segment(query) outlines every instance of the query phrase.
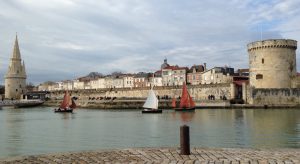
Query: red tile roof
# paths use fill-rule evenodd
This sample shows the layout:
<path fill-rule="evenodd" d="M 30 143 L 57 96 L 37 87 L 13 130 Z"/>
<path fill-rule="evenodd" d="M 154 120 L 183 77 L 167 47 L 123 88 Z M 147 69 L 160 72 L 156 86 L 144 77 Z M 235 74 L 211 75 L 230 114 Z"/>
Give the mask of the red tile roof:
<path fill-rule="evenodd" d="M 169 66 L 164 68 L 165 69 L 178 70 L 183 70 L 183 69 L 187 70 L 189 68 L 185 67 L 172 66 Z"/>

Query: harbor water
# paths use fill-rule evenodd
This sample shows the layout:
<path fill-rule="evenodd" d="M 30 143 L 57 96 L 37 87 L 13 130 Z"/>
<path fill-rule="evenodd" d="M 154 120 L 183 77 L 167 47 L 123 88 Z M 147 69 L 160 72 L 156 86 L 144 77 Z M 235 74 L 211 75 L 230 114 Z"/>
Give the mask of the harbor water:
<path fill-rule="evenodd" d="M 175 112 L 171 110 L 167 110 L 160 114 L 142 114 L 140 110 L 111 110 L 89 109 L 78 109 L 73 113 L 54 113 L 52 107 L 37 107 L 33 108 L 4 108 L 0 110 L 0 158 L 23 155 L 30 155 L 61 152 L 124 148 L 143 147 L 179 147 L 179 134 L 180 126 L 185 124 L 190 126 L 190 137 L 191 147 L 232 148 L 300 148 L 300 110 L 294 109 L 269 109 L 265 110 L 261 109 L 236 109 L 232 110 L 228 109 L 198 109 L 194 112 Z"/>

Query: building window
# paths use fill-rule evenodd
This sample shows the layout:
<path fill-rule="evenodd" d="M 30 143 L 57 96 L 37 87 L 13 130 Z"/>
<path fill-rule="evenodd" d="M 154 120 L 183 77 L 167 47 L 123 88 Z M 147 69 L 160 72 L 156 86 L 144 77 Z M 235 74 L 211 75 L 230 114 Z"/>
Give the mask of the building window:
<path fill-rule="evenodd" d="M 264 58 L 262 58 L 262 64 L 264 64 Z"/>
<path fill-rule="evenodd" d="M 263 79 L 263 75 L 261 74 L 257 74 L 256 77 L 256 79 Z"/>
<path fill-rule="evenodd" d="M 18 92 L 18 89 L 16 89 L 16 92 Z"/>

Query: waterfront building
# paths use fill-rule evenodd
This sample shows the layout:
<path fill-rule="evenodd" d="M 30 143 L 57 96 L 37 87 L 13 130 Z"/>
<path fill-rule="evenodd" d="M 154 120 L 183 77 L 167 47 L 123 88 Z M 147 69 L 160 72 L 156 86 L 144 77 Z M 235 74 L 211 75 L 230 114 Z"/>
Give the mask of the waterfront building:
<path fill-rule="evenodd" d="M 233 80 L 232 76 L 234 75 L 234 68 L 226 67 L 214 67 L 214 68 L 207 70 L 202 73 L 201 84 L 214 84 L 227 83 L 231 83 Z"/>
<path fill-rule="evenodd" d="M 91 87 L 91 89 L 96 89 L 100 86 L 99 85 L 98 79 L 94 79 L 90 81 Z"/>
<path fill-rule="evenodd" d="M 105 79 L 105 88 L 113 88 L 113 77 L 111 76 L 106 76 Z"/>
<path fill-rule="evenodd" d="M 247 76 L 248 78 L 249 74 L 249 69 L 238 69 L 236 75 L 237 76 Z"/>
<path fill-rule="evenodd" d="M 153 85 L 154 86 L 163 86 L 162 82 L 161 71 L 160 69 L 159 71 L 157 71 L 151 75 L 150 74 L 149 81 L 149 82 L 147 86 Z"/>
<path fill-rule="evenodd" d="M 148 87 L 153 86 L 154 86 L 155 80 L 154 73 L 149 73 L 148 81 L 147 85 Z"/>
<path fill-rule="evenodd" d="M 79 90 L 84 89 L 84 82 L 79 79 L 75 79 L 74 81 L 73 79 L 73 89 L 75 90 Z"/>
<path fill-rule="evenodd" d="M 271 39 L 267 40 L 252 42 L 247 45 L 249 55 L 250 79 L 250 86 L 257 88 L 292 88 L 292 81 L 297 78 L 296 65 L 296 57 L 297 41 L 288 39 Z"/>
<path fill-rule="evenodd" d="M 63 82 L 61 81 L 56 83 L 58 84 L 57 85 L 56 90 L 63 90 Z"/>
<path fill-rule="evenodd" d="M 103 77 L 99 78 L 97 78 L 90 81 L 91 89 L 101 89 L 106 88 L 105 83 L 105 78 Z"/>
<path fill-rule="evenodd" d="M 85 79 L 84 81 L 83 79 L 84 85 L 84 89 L 92 89 L 91 86 L 91 80 L 89 79 Z"/>
<path fill-rule="evenodd" d="M 171 66 L 167 63 L 167 59 L 164 59 L 164 61 L 162 65 L 161 66 L 161 70 L 169 66 Z"/>
<path fill-rule="evenodd" d="M 203 73 L 204 71 L 204 66 L 202 65 L 196 65 L 192 66 L 188 71 L 187 74 L 187 83 L 192 85 L 196 85 L 201 84 L 202 71 Z"/>
<path fill-rule="evenodd" d="M 129 74 L 125 74 L 121 76 L 123 79 L 123 85 L 124 83 L 123 87 L 126 88 L 132 88 L 134 85 L 134 79 L 133 75 Z"/>
<path fill-rule="evenodd" d="M 173 66 L 169 66 L 162 69 L 162 80 L 163 86 L 168 86 L 183 85 L 183 84 L 186 80 L 186 75 L 188 68 L 186 67 Z"/>
<path fill-rule="evenodd" d="M 140 72 L 136 74 L 133 79 L 134 81 L 133 80 L 134 87 L 144 87 L 149 86 L 148 84 L 149 80 L 148 76 L 149 77 L 148 73 Z"/>
<path fill-rule="evenodd" d="M 62 86 L 61 83 L 63 82 L 56 82 L 51 85 L 49 85 L 49 91 L 54 91 L 63 89 L 60 87 Z"/>
<path fill-rule="evenodd" d="M 65 90 L 73 90 L 73 81 L 69 80 L 64 80 L 66 81 L 62 81 L 62 89 Z"/>
<path fill-rule="evenodd" d="M 26 73 L 24 60 L 22 63 L 21 55 L 19 47 L 18 40 L 17 36 L 16 35 L 14 46 L 9 65 L 8 70 L 5 77 L 5 98 L 10 99 L 21 99 L 21 95 L 26 93 L 26 77 L 27 79 Z"/>
<path fill-rule="evenodd" d="M 172 71 L 173 75 L 173 85 L 184 85 L 182 84 L 186 83 L 186 77 L 188 68 L 186 67 L 176 67 L 178 68 L 174 68 Z"/>
<path fill-rule="evenodd" d="M 94 80 L 98 78 L 99 77 L 83 77 L 73 80 L 73 89 L 77 90 L 84 89 L 92 89 L 91 79 L 92 80 Z"/>
<path fill-rule="evenodd" d="M 51 86 L 55 84 L 55 82 L 49 81 L 43 83 L 39 85 L 38 86 L 38 91 L 52 91 L 50 90 Z"/>
<path fill-rule="evenodd" d="M 114 77 L 112 82 L 113 88 L 124 88 L 124 81 L 123 77 L 117 76 L 115 78 Z"/>

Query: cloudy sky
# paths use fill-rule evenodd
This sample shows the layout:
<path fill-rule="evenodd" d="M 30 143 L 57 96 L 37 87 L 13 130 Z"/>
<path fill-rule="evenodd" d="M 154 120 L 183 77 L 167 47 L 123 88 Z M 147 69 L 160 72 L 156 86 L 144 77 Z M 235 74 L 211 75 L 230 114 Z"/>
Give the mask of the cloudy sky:
<path fill-rule="evenodd" d="M 25 62 L 28 76 L 27 81 L 36 84 L 49 80 L 56 81 L 76 78 L 94 71 L 106 74 L 116 71 L 129 72 L 151 71 L 158 70 L 165 57 L 169 63 L 184 66 L 206 63 L 209 68 L 216 66 L 231 66 L 235 68 L 248 68 L 247 43 L 261 39 L 285 38 L 294 39 L 300 41 L 300 0 L 294 0 L 206 0 L 72 0 L 10 0 L 8 1 L 0 1 L 0 71 L 1 83 L 3 84 L 12 50 L 16 32 L 18 33 L 19 42 L 22 58 Z M 300 68 L 298 60 L 297 66 L 299 72 Z"/>

